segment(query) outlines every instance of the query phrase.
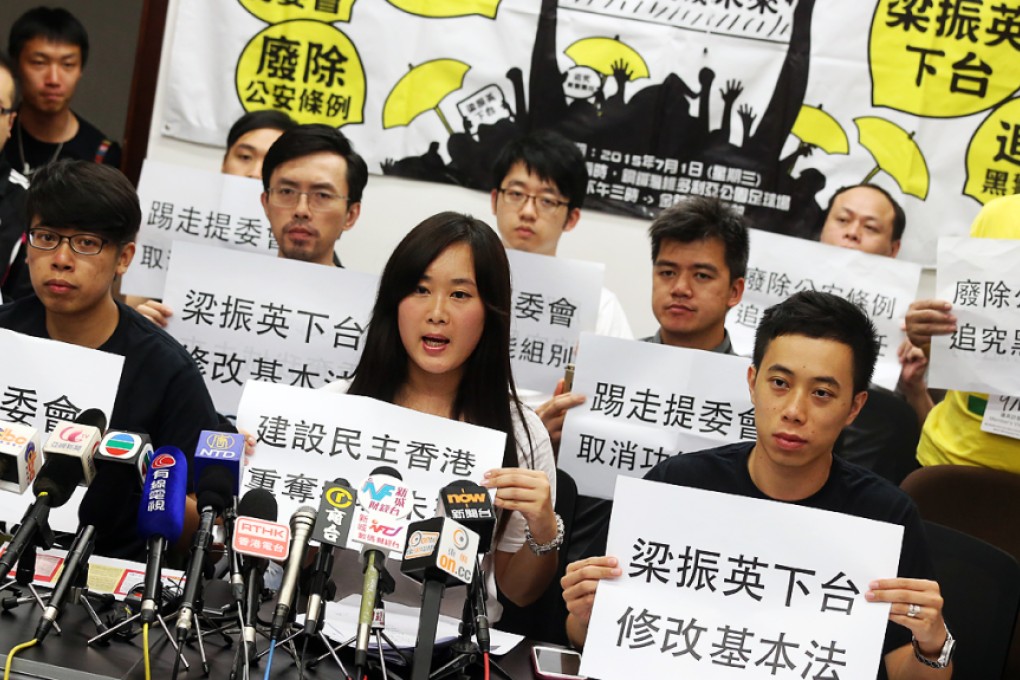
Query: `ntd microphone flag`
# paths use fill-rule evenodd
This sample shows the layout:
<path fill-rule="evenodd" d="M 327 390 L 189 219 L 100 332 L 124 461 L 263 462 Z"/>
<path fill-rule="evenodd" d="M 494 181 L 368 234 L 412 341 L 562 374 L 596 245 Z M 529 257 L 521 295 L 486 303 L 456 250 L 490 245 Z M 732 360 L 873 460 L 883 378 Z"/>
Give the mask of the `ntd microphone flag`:
<path fill-rule="evenodd" d="M 200 433 L 193 461 L 193 478 L 197 487 L 199 481 L 207 468 L 217 466 L 226 468 L 231 473 L 232 493 L 235 496 L 239 495 L 240 481 L 244 455 L 244 437 L 239 434 L 205 430 Z"/>

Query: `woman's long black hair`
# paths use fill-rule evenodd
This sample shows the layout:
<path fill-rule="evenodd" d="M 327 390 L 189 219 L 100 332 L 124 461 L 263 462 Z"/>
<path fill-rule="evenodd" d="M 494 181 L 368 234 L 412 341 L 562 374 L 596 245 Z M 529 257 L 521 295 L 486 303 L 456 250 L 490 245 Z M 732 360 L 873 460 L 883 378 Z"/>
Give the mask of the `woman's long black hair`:
<path fill-rule="evenodd" d="M 428 267 L 446 248 L 459 243 L 468 243 L 473 257 L 475 282 L 485 309 L 484 328 L 478 344 L 466 362 L 453 407 L 452 418 L 507 433 L 502 467 L 534 466 L 531 438 L 526 426 L 522 428 L 529 441 L 522 448 L 527 459 L 519 462 L 513 424 L 513 409 L 524 426 L 524 417 L 512 377 L 510 359 L 510 332 L 512 297 L 509 266 L 503 246 L 494 230 L 485 223 L 470 216 L 454 212 L 442 212 L 428 218 L 412 229 L 397 246 L 384 268 L 363 351 L 348 393 L 367 396 L 392 403 L 408 376 L 408 356 L 401 339 L 398 324 L 398 305 L 418 286 Z"/>

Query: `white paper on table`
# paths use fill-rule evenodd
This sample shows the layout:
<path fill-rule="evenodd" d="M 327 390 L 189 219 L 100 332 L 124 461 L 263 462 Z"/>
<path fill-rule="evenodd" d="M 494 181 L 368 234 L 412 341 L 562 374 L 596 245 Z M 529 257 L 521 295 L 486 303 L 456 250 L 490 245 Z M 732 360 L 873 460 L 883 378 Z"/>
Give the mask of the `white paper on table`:
<path fill-rule="evenodd" d="M 342 476 L 356 487 L 378 466 L 387 465 L 397 470 L 415 495 L 412 515 L 401 524 L 435 516 L 439 489 L 455 480 L 466 479 L 481 483 L 485 471 L 501 467 L 506 435 L 501 432 L 411 410 L 366 397 L 249 381 L 245 387 L 238 414 L 238 427 L 257 435 L 259 441 L 255 455 L 243 471 L 242 488 L 267 488 L 277 497 L 279 517 L 290 517 L 302 504 L 318 505 L 324 484 Z M 348 546 L 355 547 L 353 526 Z"/>
<path fill-rule="evenodd" d="M 1003 395 L 989 394 L 987 403 L 982 420 L 981 430 L 989 433 L 1008 437 L 1020 440 L 1020 397 Z"/>
<path fill-rule="evenodd" d="M 99 408 L 110 419 L 118 390 L 124 362 L 123 356 L 53 340 L 31 337 L 0 328 L 0 356 L 17 359 L 5 361 L 0 376 L 0 421 L 22 422 L 39 430 L 40 448 L 44 445 L 47 432 L 60 420 L 73 420 L 79 412 L 89 408 Z M 50 512 L 50 524 L 53 529 L 75 532 L 79 526 L 77 511 L 86 488 L 79 487 L 68 502 Z M 0 492 L 0 517 L 11 525 L 19 521 L 35 498 L 28 489 L 23 495 Z"/>
<path fill-rule="evenodd" d="M 513 289 L 511 337 L 511 361 L 515 382 L 520 388 L 551 394 L 567 365 L 573 362 L 575 350 L 580 333 L 595 330 L 605 269 L 603 264 L 535 254 L 507 249 L 507 256 L 510 263 Z"/>
<path fill-rule="evenodd" d="M 737 678 L 763 679 L 776 677 L 768 664 L 755 664 L 769 653 L 768 640 L 800 645 L 786 650 L 798 677 L 814 662 L 812 677 L 823 669 L 817 660 L 827 646 L 846 651 L 832 656 L 847 665 L 835 667 L 840 678 L 875 678 L 879 666 L 890 604 L 867 602 L 863 596 L 872 580 L 896 575 L 903 530 L 901 526 L 788 504 L 622 477 L 618 478 L 606 552 L 619 558 L 624 575 L 599 583 L 581 665 L 581 673 L 605 680 L 662 677 L 693 677 L 706 680 Z M 715 586 L 698 588 L 693 564 L 709 565 L 708 552 L 718 553 Z M 726 638 L 746 642 L 747 655 L 712 646 Z M 755 637 L 728 636 L 719 629 L 747 630 Z M 776 565 L 815 571 L 812 575 L 779 569 Z M 673 655 L 689 646 L 702 657 L 698 660 L 690 653 Z M 742 668 L 720 665 L 727 656 Z M 689 552 L 688 572 L 679 570 Z M 675 634 L 680 625 L 689 635 Z"/>
<path fill-rule="evenodd" d="M 905 337 L 901 327 L 909 304 L 915 300 L 922 268 L 915 263 L 782 235 L 750 229 L 751 247 L 742 301 L 728 313 L 726 325 L 736 352 L 749 357 L 753 350 L 755 332 L 765 310 L 801 290 L 808 289 L 833 293 L 853 302 L 863 309 L 875 324 L 882 346 L 873 381 L 884 388 L 895 389 L 900 372 L 897 350 Z"/>
<path fill-rule="evenodd" d="M 928 383 L 930 387 L 998 394 L 1020 394 L 1020 308 L 1017 303 L 1020 292 L 1020 240 L 943 237 L 939 241 L 935 298 L 952 303 L 951 313 L 957 318 L 957 330 L 954 334 L 932 337 Z"/>
<path fill-rule="evenodd" d="M 413 650 L 416 644 L 421 611 L 417 608 L 397 603 L 385 602 L 385 633 L 395 644 L 399 650 Z M 361 601 L 361 594 L 352 594 L 337 602 L 330 603 L 325 607 L 324 628 L 327 637 L 340 642 L 346 641 L 356 634 Z M 490 627 L 491 644 L 490 653 L 497 656 L 507 653 L 523 640 L 523 636 L 510 633 Z M 440 614 L 436 635 L 436 646 L 449 644 L 458 637 L 459 620 Z M 393 649 L 384 641 L 382 646 L 387 650 Z M 299 623 L 303 621 L 303 615 L 297 619 Z"/>
<path fill-rule="evenodd" d="M 334 267 L 317 266 L 298 261 L 225 250 L 187 242 L 176 242 L 163 300 L 173 311 L 166 329 L 188 349 L 197 362 L 218 411 L 227 416 L 235 415 L 245 380 L 252 379 L 314 388 L 351 375 L 359 360 L 378 285 L 378 276 Z"/>
<path fill-rule="evenodd" d="M 753 413 L 747 382 L 748 358 L 584 333 L 581 339 L 572 392 L 586 396 L 585 402 L 567 411 L 560 448 L 559 467 L 572 476 L 581 494 L 607 499 L 612 497 L 617 475 L 641 477 L 658 462 L 674 455 L 756 438 Z"/>
<path fill-rule="evenodd" d="M 141 226 L 136 242 L 136 254 L 131 266 L 123 278 L 121 290 L 125 294 L 158 297 L 162 294 L 171 256 L 171 246 L 174 241 L 191 241 L 222 248 L 272 255 L 276 255 L 277 247 L 260 201 L 263 188 L 260 181 L 252 178 L 228 175 L 219 172 L 145 159 L 140 177 L 138 191 L 143 215 Z"/>

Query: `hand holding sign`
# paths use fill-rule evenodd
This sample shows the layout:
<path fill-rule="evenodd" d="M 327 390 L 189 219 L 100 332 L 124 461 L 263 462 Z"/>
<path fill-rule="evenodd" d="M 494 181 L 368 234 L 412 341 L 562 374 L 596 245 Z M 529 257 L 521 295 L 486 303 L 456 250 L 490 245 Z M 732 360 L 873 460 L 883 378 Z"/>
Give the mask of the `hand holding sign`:
<path fill-rule="evenodd" d="M 951 312 L 952 306 L 947 302 L 941 300 L 925 299 L 911 303 L 905 318 L 906 332 L 910 342 L 924 351 L 926 355 L 930 355 L 931 337 L 938 335 L 946 335 L 956 331 L 956 318 Z"/>
<path fill-rule="evenodd" d="M 908 628 L 917 642 L 919 649 L 925 656 L 934 660 L 938 657 L 947 638 L 947 630 L 943 615 L 943 600 L 938 583 L 930 580 L 903 578 L 879 579 L 869 584 L 870 590 L 865 593 L 865 598 L 872 602 L 888 602 L 892 604 L 888 620 Z"/>
<path fill-rule="evenodd" d="M 623 574 L 616 557 L 601 556 L 579 560 L 568 565 L 565 574 L 561 579 L 561 587 L 568 612 L 567 627 L 568 638 L 572 644 L 579 647 L 583 646 L 594 603 L 595 592 L 601 579 L 618 577 Z"/>

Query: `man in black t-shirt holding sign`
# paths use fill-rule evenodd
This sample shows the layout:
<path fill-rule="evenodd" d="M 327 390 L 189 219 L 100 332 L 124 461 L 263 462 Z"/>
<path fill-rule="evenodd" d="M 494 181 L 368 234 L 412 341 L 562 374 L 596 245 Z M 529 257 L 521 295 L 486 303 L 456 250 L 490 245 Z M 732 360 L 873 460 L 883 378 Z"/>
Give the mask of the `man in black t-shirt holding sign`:
<path fill-rule="evenodd" d="M 842 429 L 852 422 L 864 404 L 879 349 L 873 325 L 861 310 L 840 297 L 806 290 L 769 309 L 758 327 L 752 365 L 748 370 L 748 382 L 755 409 L 756 441 L 671 457 L 650 470 L 645 479 L 730 494 L 789 503 L 898 524 L 905 527 L 897 577 L 874 581 L 865 595 L 866 601 L 891 603 L 883 652 L 885 672 L 890 679 L 951 677 L 951 657 L 954 643 L 943 618 L 943 601 L 927 549 L 921 519 L 912 501 L 895 486 L 866 470 L 833 456 L 833 446 Z M 567 633 L 573 644 L 584 644 L 598 581 L 623 574 L 616 557 L 598 556 L 571 563 L 561 582 L 568 611 Z M 605 552 L 606 534 L 590 552 L 599 556 Z"/>
<path fill-rule="evenodd" d="M 52 339 L 124 356 L 123 370 L 109 423 L 111 429 L 149 433 L 154 449 L 167 444 L 179 447 L 191 459 L 201 430 L 223 429 L 197 366 L 184 348 L 168 334 L 113 297 L 112 285 L 128 269 L 135 251 L 134 241 L 142 218 L 138 198 L 128 179 L 114 168 L 83 161 L 60 161 L 43 166 L 34 176 L 26 201 L 29 224 L 27 261 L 34 293 L 0 308 L 0 327 L 35 337 Z M 129 559 L 144 559 L 145 545 L 136 535 L 135 524 L 140 492 L 136 487 L 107 500 L 109 522 L 97 528 L 97 553 Z M 193 501 L 188 513 L 197 524 Z"/>

